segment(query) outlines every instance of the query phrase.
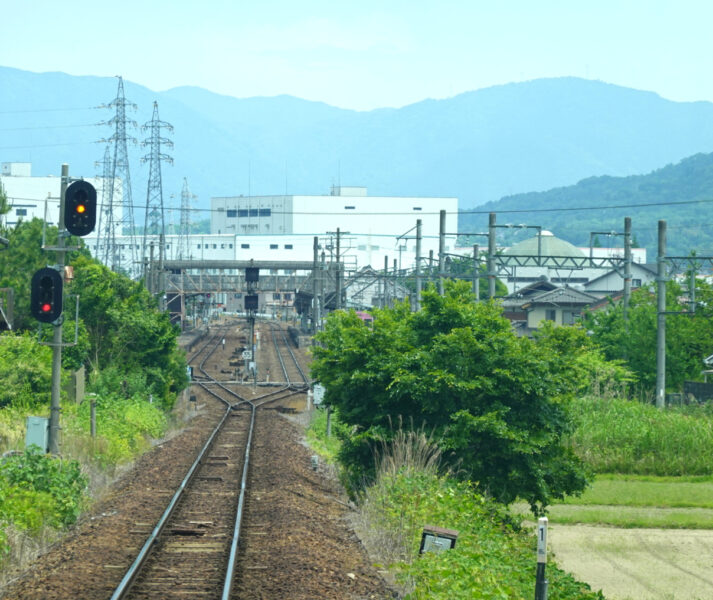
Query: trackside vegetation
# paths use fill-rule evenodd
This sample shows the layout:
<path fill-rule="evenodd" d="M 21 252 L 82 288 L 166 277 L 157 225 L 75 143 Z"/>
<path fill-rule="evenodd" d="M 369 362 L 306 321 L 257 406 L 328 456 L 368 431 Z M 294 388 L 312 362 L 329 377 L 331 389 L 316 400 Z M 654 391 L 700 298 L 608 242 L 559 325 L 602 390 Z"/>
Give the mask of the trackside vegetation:
<path fill-rule="evenodd" d="M 53 262 L 52 252 L 42 252 L 42 222 L 36 219 L 0 231 L 11 242 L 0 260 L 0 288 L 9 287 L 15 291 L 15 330 L 0 332 L 0 382 L 0 503 L 0 564 L 21 561 L 22 548 L 38 546 L 44 540 L 53 540 L 61 529 L 72 523 L 89 502 L 93 484 L 109 478 L 117 465 L 129 461 L 149 447 L 152 439 L 163 437 L 168 423 L 167 414 L 187 382 L 185 354 L 176 346 L 179 332 L 141 283 L 112 272 L 91 258 L 85 248 L 67 254 L 74 278 L 65 285 L 67 299 L 74 293 L 80 297 L 78 344 L 62 349 L 63 389 L 72 371 L 85 367 L 87 396 L 78 404 L 62 391 L 62 459 L 44 455 L 39 449 L 24 449 L 25 420 L 28 415 L 49 416 L 52 350 L 38 341 L 51 339 L 51 324 L 39 328 L 29 312 L 30 279 L 36 270 Z M 65 300 L 64 342 L 74 342 L 74 312 Z M 90 436 L 90 400 L 96 403 L 96 438 Z M 47 227 L 47 240 L 50 246 L 57 237 L 57 228 Z"/>
<path fill-rule="evenodd" d="M 581 492 L 587 486 L 587 469 L 564 440 L 572 432 L 571 405 L 578 392 L 588 386 L 593 378 L 625 379 L 626 372 L 615 363 L 607 363 L 581 329 L 549 327 L 541 332 L 537 341 L 517 337 L 495 303 L 476 303 L 466 282 L 447 282 L 445 296 L 441 296 L 432 288 L 423 293 L 422 310 L 412 314 L 406 304 L 375 311 L 373 327 L 366 326 L 354 313 L 338 311 L 329 315 L 324 331 L 317 335 L 320 346 L 315 347 L 312 375 L 326 387 L 325 403 L 337 409 L 341 419 L 350 429 L 338 454 L 348 488 L 356 494 L 362 485 L 374 481 L 373 453 L 376 446 L 390 440 L 392 420 L 399 419 L 432 432 L 448 466 L 461 478 L 474 483 L 481 492 L 507 504 L 518 498 L 526 500 L 537 515 L 553 500 Z"/>

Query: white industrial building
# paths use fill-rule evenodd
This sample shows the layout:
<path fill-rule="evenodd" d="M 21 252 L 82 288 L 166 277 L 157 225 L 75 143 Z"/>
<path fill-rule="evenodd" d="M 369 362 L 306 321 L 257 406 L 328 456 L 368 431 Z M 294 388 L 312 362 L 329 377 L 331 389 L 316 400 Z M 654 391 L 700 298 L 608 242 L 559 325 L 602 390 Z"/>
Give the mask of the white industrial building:
<path fill-rule="evenodd" d="M 13 227 L 21 221 L 28 221 L 34 218 L 45 219 L 49 225 L 58 226 L 60 217 L 59 207 L 61 184 L 61 176 L 32 176 L 31 169 L 31 163 L 21 162 L 2 162 L 0 166 L 0 182 L 6 194 L 10 210 L 4 217 L 5 224 L 9 227 Z M 97 204 L 99 208 L 104 205 L 104 178 L 92 177 L 83 178 L 93 185 L 97 191 Z M 115 190 L 114 203 L 119 206 L 114 218 L 120 220 L 122 215 L 121 206 L 122 193 L 121 180 L 117 179 L 117 184 Z"/>
<path fill-rule="evenodd" d="M 370 266 L 381 270 L 387 257 L 390 270 L 395 259 L 399 269 L 410 269 L 414 267 L 416 254 L 416 223 L 419 218 L 422 223 L 422 257 L 428 258 L 430 250 L 437 256 L 439 243 L 440 211 L 446 210 L 446 230 L 445 252 L 454 254 L 458 221 L 458 199 L 450 197 L 398 197 L 368 196 L 366 187 L 334 186 L 329 195 L 298 195 L 217 197 L 211 199 L 211 234 L 235 234 L 236 259 L 311 260 L 313 255 L 313 238 L 317 235 L 329 261 L 336 251 L 336 232 L 340 230 L 340 255 L 350 270 Z"/>

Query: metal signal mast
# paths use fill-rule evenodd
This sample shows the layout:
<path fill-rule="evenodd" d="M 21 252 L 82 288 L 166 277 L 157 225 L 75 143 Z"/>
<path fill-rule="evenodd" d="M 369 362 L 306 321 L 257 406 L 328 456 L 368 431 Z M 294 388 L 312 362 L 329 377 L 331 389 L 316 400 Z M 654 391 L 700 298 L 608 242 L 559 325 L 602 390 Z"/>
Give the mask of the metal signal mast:
<path fill-rule="evenodd" d="M 144 262 L 147 258 L 147 239 L 157 236 L 159 240 L 159 262 L 163 264 L 165 257 L 165 232 L 164 209 L 162 187 L 161 169 L 160 165 L 162 160 L 172 165 L 173 159 L 169 155 L 161 153 L 161 144 L 170 148 L 174 146 L 171 140 L 161 137 L 161 129 L 167 129 L 170 133 L 174 127 L 169 123 L 159 120 L 158 105 L 154 100 L 152 120 L 142 127 L 142 131 L 150 130 L 150 137 L 142 142 L 142 146 L 150 146 L 149 154 L 142 158 L 142 162 L 149 161 L 149 175 L 147 191 L 147 203 L 142 248 L 142 258 Z"/>
<path fill-rule="evenodd" d="M 108 200 L 104 210 L 106 223 L 103 263 L 115 271 L 123 271 L 130 275 L 135 272 L 137 261 L 131 185 L 127 147 L 127 140 L 136 143 L 135 138 L 127 136 L 127 125 L 136 126 L 136 122 L 126 118 L 126 107 L 136 110 L 137 105 L 125 99 L 122 76 L 118 76 L 119 84 L 116 98 L 109 103 L 108 107 L 115 109 L 115 116 L 105 124 L 114 126 L 114 134 L 103 142 L 113 143 L 113 152 Z M 116 199 L 117 178 L 122 180 L 122 199 Z M 117 243 L 117 237 L 123 235 L 128 237 L 127 243 Z M 128 246 L 126 253 L 121 247 Z"/>

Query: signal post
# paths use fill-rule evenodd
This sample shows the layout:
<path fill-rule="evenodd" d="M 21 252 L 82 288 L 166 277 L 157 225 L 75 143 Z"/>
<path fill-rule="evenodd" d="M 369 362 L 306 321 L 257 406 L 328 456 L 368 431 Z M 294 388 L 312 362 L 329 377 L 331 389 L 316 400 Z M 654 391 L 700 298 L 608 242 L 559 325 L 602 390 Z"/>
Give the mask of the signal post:
<path fill-rule="evenodd" d="M 66 238 L 71 235 L 83 236 L 93 231 L 96 220 L 96 191 L 92 185 L 80 179 L 69 185 L 69 168 L 67 164 L 63 164 L 61 169 L 60 212 L 57 247 L 44 247 L 43 249 L 57 252 L 57 265 L 37 270 L 32 279 L 31 288 L 31 313 L 38 321 L 53 324 L 53 338 L 50 344 L 53 349 L 49 438 L 48 443 L 50 454 L 59 455 L 60 407 L 61 355 L 63 343 L 62 318 L 63 304 L 63 282 L 65 266 Z"/>

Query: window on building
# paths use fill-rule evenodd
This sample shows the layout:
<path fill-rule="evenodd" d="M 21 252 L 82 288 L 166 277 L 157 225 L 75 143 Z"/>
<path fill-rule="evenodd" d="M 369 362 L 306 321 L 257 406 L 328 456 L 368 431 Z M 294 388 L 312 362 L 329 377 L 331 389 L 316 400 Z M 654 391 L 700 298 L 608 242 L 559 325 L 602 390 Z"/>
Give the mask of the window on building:
<path fill-rule="evenodd" d="M 259 209 L 259 216 L 262 217 L 270 217 L 271 215 L 271 209 L 267 208 L 262 208 L 264 209 Z"/>
<path fill-rule="evenodd" d="M 201 244 L 197 244 L 197 249 L 201 249 Z"/>
<path fill-rule="evenodd" d="M 213 249 L 216 249 L 217 248 L 217 244 L 213 244 Z"/>
<path fill-rule="evenodd" d="M 381 248 L 377 245 L 371 245 L 370 248 L 372 250 L 378 251 Z"/>
<path fill-rule="evenodd" d="M 279 293 L 273 293 L 273 300 L 281 300 L 281 294 Z"/>
<path fill-rule="evenodd" d="M 270 244 L 270 249 L 278 249 L 278 244 Z"/>
<path fill-rule="evenodd" d="M 545 314 L 545 319 L 548 321 L 555 321 L 556 319 L 556 310 L 554 309 L 546 309 Z"/>
<path fill-rule="evenodd" d="M 422 209 L 422 207 L 413 207 L 413 210 L 416 211 L 421 211 Z"/>
<path fill-rule="evenodd" d="M 237 210 L 233 209 L 228 209 L 227 212 L 227 217 L 229 218 L 233 218 L 237 217 Z"/>
<path fill-rule="evenodd" d="M 27 209 L 23 208 L 17 208 L 15 211 L 16 216 L 27 216 Z"/>
<path fill-rule="evenodd" d="M 252 217 L 257 217 L 258 215 L 258 209 L 249 209 L 249 216 Z"/>
<path fill-rule="evenodd" d="M 344 209 L 347 210 L 355 210 L 355 206 L 345 206 Z"/>
<path fill-rule="evenodd" d="M 641 287 L 642 283 L 642 280 L 640 279 L 632 279 L 632 287 Z"/>
<path fill-rule="evenodd" d="M 291 244 L 285 244 L 284 247 L 285 249 L 289 249 L 289 250 L 293 249 L 293 245 Z"/>
<path fill-rule="evenodd" d="M 292 299 L 292 294 L 290 293 L 284 293 L 284 300 L 286 300 L 288 301 Z"/>
<path fill-rule="evenodd" d="M 221 244 L 221 249 L 225 249 L 225 244 L 223 244 L 225 243 Z"/>
<path fill-rule="evenodd" d="M 238 212 L 238 217 L 242 218 L 250 216 L 249 215 L 249 211 L 246 209 L 239 209 Z"/>
<path fill-rule="evenodd" d="M 233 248 L 233 244 L 231 242 L 229 245 L 229 249 L 232 249 Z"/>
<path fill-rule="evenodd" d="M 250 244 L 247 244 L 243 243 L 242 245 L 241 243 L 241 248 L 244 249 L 248 249 L 250 248 Z"/>

